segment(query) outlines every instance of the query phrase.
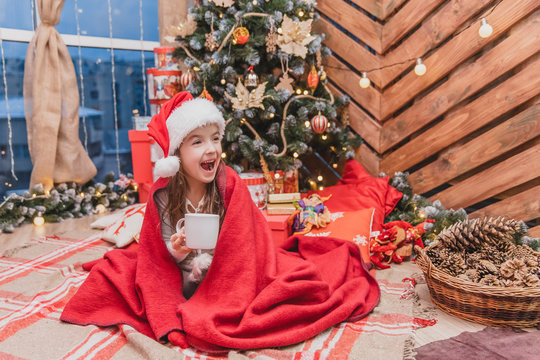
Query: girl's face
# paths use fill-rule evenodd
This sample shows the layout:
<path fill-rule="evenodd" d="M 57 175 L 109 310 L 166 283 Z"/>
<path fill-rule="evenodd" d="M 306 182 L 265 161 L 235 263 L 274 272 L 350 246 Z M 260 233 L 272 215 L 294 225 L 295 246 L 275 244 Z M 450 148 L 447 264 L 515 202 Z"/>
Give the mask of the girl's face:
<path fill-rule="evenodd" d="M 180 158 L 181 164 L 189 185 L 194 187 L 212 182 L 215 177 L 218 166 L 221 159 L 222 150 L 221 143 L 221 137 L 217 125 L 212 124 L 207 126 L 197 128 L 188 134 L 180 146 Z"/>

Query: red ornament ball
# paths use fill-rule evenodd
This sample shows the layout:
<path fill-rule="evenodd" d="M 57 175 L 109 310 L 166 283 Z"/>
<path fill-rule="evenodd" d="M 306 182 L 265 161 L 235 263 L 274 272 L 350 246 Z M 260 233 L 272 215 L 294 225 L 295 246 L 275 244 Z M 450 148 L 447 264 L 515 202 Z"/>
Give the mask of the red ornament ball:
<path fill-rule="evenodd" d="M 233 32 L 233 43 L 235 44 L 239 44 L 241 45 L 247 43 L 249 40 L 249 32 L 247 28 L 243 27 L 237 27 Z"/>
<path fill-rule="evenodd" d="M 325 132 L 328 126 L 328 119 L 323 115 L 319 113 L 319 114 L 313 117 L 311 121 L 311 125 L 313 130 L 317 133 L 321 134 Z"/>
<path fill-rule="evenodd" d="M 184 89 L 192 82 L 193 78 L 191 72 L 187 71 L 182 74 L 180 78 L 180 83 L 183 89 Z"/>

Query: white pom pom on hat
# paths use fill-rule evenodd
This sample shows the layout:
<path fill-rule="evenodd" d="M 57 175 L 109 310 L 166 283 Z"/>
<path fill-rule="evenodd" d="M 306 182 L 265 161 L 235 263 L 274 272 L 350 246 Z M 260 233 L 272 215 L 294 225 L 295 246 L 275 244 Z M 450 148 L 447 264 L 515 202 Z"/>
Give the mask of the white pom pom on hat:
<path fill-rule="evenodd" d="M 173 110 L 167 119 L 166 124 L 169 137 L 169 150 L 165 157 L 155 162 L 154 174 L 160 177 L 169 177 L 173 176 L 179 171 L 180 165 L 180 160 L 174 154 L 179 147 L 186 136 L 192 131 L 200 127 L 212 124 L 217 125 L 220 135 L 223 136 L 225 128 L 225 121 L 222 114 L 214 103 L 204 98 L 198 98 L 183 102 L 180 106 Z"/>

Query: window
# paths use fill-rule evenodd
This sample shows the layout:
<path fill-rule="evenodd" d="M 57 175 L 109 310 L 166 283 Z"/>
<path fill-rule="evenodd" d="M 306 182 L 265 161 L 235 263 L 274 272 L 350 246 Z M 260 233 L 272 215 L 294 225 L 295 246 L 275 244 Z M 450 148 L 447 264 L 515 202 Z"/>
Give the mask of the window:
<path fill-rule="evenodd" d="M 132 172 L 130 144 L 126 133 L 132 128 L 132 111 L 136 109 L 143 115 L 150 115 L 150 108 L 144 88 L 143 68 L 154 67 L 153 48 L 159 45 L 157 0 L 126 1 L 111 0 L 111 23 L 109 23 L 108 0 L 72 0 L 64 4 L 60 22 L 56 27 L 66 43 L 74 65 L 79 86 L 80 104 L 79 116 L 80 138 L 98 170 L 97 180 L 101 181 L 109 171 L 117 172 L 117 152 L 112 75 L 114 65 L 116 101 L 116 120 L 118 127 L 118 152 L 120 159 L 120 172 L 125 173 Z M 28 189 L 31 167 L 27 145 L 26 123 L 24 115 L 23 86 L 24 64 L 27 48 L 37 22 L 37 7 L 32 5 L 33 0 L 0 0 L 0 30 L 2 37 L 6 69 L 7 91 L 11 120 L 13 149 L 15 161 L 15 173 L 20 181 L 15 181 L 11 175 L 11 158 L 8 145 L 7 106 L 5 98 L 6 88 L 0 76 L 0 148 L 4 150 L 0 158 L 0 197 L 10 191 Z M 114 61 L 111 57 L 109 25 L 112 26 Z M 139 12 L 142 3 L 143 42 L 141 40 L 141 25 Z M 77 20 L 79 29 L 80 37 L 77 36 Z M 80 71 L 84 82 L 81 87 Z"/>

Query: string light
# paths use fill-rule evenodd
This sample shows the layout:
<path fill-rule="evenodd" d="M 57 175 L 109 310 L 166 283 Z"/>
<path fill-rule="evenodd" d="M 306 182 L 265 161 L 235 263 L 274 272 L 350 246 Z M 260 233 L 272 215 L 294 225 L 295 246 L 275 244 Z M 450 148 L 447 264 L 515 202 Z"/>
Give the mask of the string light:
<path fill-rule="evenodd" d="M 128 198 L 126 194 L 124 194 L 120 197 L 125 201 L 128 199 Z"/>
<path fill-rule="evenodd" d="M 275 173 L 274 177 L 276 178 L 274 179 L 279 179 L 280 178 L 280 174 L 279 173 Z"/>
<path fill-rule="evenodd" d="M 275 116 L 275 114 L 274 113 L 270 113 L 269 117 L 270 115 L 270 118 L 274 118 Z"/>
<path fill-rule="evenodd" d="M 418 213 L 421 218 L 425 218 L 426 216 L 426 212 L 424 210 L 420 210 Z"/>
<path fill-rule="evenodd" d="M 308 128 L 310 127 L 310 122 L 309 121 L 305 121 L 305 127 Z"/>
<path fill-rule="evenodd" d="M 85 196 L 84 192 L 81 192 L 80 195 L 81 198 L 84 198 Z"/>
<path fill-rule="evenodd" d="M 327 140 L 328 136 L 325 134 L 324 133 L 321 137 L 321 139 L 324 140 L 322 141 Z"/>
<path fill-rule="evenodd" d="M 361 88 L 368 88 L 370 85 L 370 81 L 368 77 L 367 79 L 367 74 L 366 72 L 362 72 L 362 76 L 360 80 L 359 79 L 359 84 Z"/>
<path fill-rule="evenodd" d="M 304 95 L 308 95 L 309 94 L 308 90 L 304 90 L 303 93 Z"/>
<path fill-rule="evenodd" d="M 33 220 L 34 225 L 38 226 L 42 226 L 44 223 L 45 222 L 44 219 L 41 215 L 41 213 L 38 213 L 38 214 Z"/>
<path fill-rule="evenodd" d="M 278 33 L 281 34 L 282 34 L 282 30 L 283 31 L 281 27 L 280 26 L 277 30 Z"/>
<path fill-rule="evenodd" d="M 101 197 L 101 192 L 96 192 L 96 197 Z"/>
<path fill-rule="evenodd" d="M 118 176 L 121 174 L 120 160 L 119 141 L 119 128 L 117 106 L 116 82 L 115 71 L 115 59 L 113 43 L 112 13 L 111 0 L 107 0 L 108 8 L 109 34 L 110 43 L 111 45 L 110 49 L 111 57 L 111 78 L 112 82 L 111 84 L 112 88 L 114 123 L 115 134 L 116 150 L 116 157 Z"/>
<path fill-rule="evenodd" d="M 258 3 L 258 1 L 257 0 L 253 0 L 252 3 L 253 5 L 257 5 Z"/>
<path fill-rule="evenodd" d="M 227 155 L 224 151 L 221 155 L 221 158 L 225 159 L 227 156 Z"/>
<path fill-rule="evenodd" d="M 338 166 L 338 164 L 337 163 L 333 163 L 332 166 L 335 170 Z"/>
<path fill-rule="evenodd" d="M 45 190 L 45 195 L 48 196 L 50 195 L 50 190 Z"/>
<path fill-rule="evenodd" d="M 319 190 L 321 191 L 325 189 L 324 188 L 323 186 L 319 186 Z"/>
<path fill-rule="evenodd" d="M 296 152 L 294 152 L 293 155 L 294 158 L 298 158 L 299 156 L 300 155 Z"/>
<path fill-rule="evenodd" d="M 416 65 L 414 69 L 415 73 L 419 76 L 421 76 L 425 74 L 427 70 L 426 66 L 422 63 L 422 59 L 420 58 L 418 58 L 416 62 Z"/>
<path fill-rule="evenodd" d="M 320 174 L 317 178 L 318 181 L 322 181 L 323 180 L 323 176 L 321 175 Z"/>
<path fill-rule="evenodd" d="M 298 16 L 301 17 L 305 16 L 304 15 L 304 12 L 301 10 L 298 11 Z"/>
<path fill-rule="evenodd" d="M 220 81 L 221 84 L 224 85 L 226 84 L 226 81 L 223 77 Z"/>
<path fill-rule="evenodd" d="M 219 14 L 219 18 L 223 18 L 223 14 L 221 11 Z"/>
<path fill-rule="evenodd" d="M 136 185 L 133 185 L 134 192 L 135 191 L 139 190 L 138 189 L 138 185 L 134 184 Z"/>
<path fill-rule="evenodd" d="M 481 18 L 481 25 L 478 31 L 479 36 L 482 38 L 486 38 L 492 35 L 493 29 L 487 22 L 486 18 Z"/>
<path fill-rule="evenodd" d="M 106 211 L 106 207 L 102 204 L 98 204 L 96 207 L 96 210 L 98 214 L 101 214 L 105 212 Z"/>
<path fill-rule="evenodd" d="M 300 95 L 302 92 L 303 91 L 299 88 L 296 89 L 296 94 Z"/>
<path fill-rule="evenodd" d="M 198 66 L 194 66 L 193 69 L 193 70 L 197 72 L 201 70 L 200 69 Z"/>

